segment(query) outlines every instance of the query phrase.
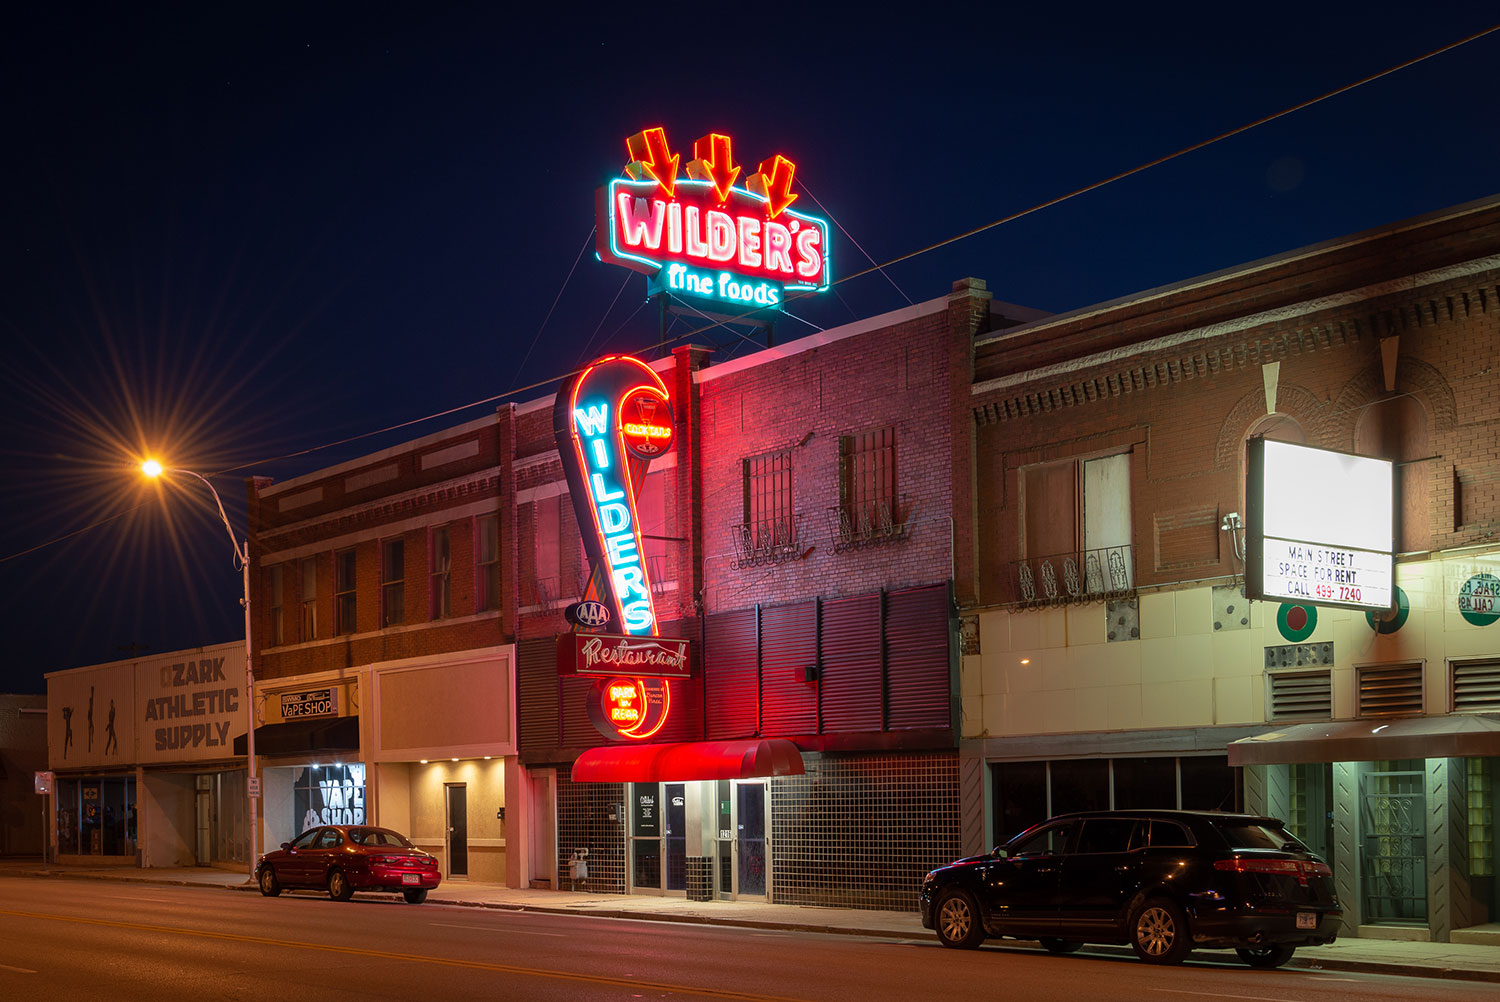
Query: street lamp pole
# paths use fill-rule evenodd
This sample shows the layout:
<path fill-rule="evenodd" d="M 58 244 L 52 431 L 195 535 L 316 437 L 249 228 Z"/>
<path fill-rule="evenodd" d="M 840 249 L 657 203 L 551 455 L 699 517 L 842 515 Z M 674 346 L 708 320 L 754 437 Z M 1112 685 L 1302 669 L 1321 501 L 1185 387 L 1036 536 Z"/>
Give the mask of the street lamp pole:
<path fill-rule="evenodd" d="M 236 539 L 218 492 L 210 481 L 194 471 L 178 468 L 166 470 L 156 460 L 149 460 L 142 464 L 142 470 L 149 477 L 155 478 L 166 472 L 182 474 L 194 477 L 207 487 L 215 502 L 220 519 L 226 530 L 236 559 L 242 572 L 242 604 L 244 612 L 245 646 L 245 696 L 247 715 L 247 814 L 249 841 L 249 877 L 254 881 L 259 841 L 257 771 L 255 744 L 256 715 L 254 705 L 254 685 L 252 636 L 251 587 L 248 544 L 248 538 L 242 544 Z"/>

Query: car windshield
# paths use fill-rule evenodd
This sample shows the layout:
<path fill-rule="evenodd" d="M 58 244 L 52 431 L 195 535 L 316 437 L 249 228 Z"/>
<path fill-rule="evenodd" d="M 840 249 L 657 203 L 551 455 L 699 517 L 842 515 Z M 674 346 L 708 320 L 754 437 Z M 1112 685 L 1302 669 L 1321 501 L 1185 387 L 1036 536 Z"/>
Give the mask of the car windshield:
<path fill-rule="evenodd" d="M 348 832 L 349 837 L 355 844 L 374 847 L 389 847 L 414 848 L 413 844 L 403 836 L 393 831 L 373 828 L 350 828 Z"/>
<path fill-rule="evenodd" d="M 1225 822 L 1216 825 L 1231 849 L 1263 849 L 1307 852 L 1306 847 L 1282 827 L 1254 822 Z"/>

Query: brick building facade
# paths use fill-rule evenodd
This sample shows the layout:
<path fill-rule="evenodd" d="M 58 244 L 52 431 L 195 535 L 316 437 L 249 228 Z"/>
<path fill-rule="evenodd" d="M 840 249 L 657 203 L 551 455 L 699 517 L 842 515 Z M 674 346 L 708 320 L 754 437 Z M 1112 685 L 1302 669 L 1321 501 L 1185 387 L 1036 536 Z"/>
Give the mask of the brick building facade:
<path fill-rule="evenodd" d="M 1109 806 L 1243 807 L 1285 817 L 1334 867 L 1348 934 L 1455 938 L 1496 916 L 1492 792 L 1496 769 L 1500 627 L 1475 625 L 1458 608 L 1463 583 L 1499 565 L 1495 363 L 1500 325 L 1500 202 L 1492 198 L 1044 320 L 977 340 L 971 403 L 978 469 L 979 602 L 972 611 L 973 652 L 965 664 L 965 754 L 987 765 L 975 789 L 988 808 L 990 842 L 1052 812 Z M 1278 627 L 1278 603 L 1246 602 L 1242 590 L 1245 441 L 1257 435 L 1394 460 L 1399 484 L 1396 580 L 1410 612 L 1385 622 L 1346 609 L 1313 609 L 1316 626 L 1305 639 Z M 1290 485 L 1316 505 L 1318 484 Z"/>

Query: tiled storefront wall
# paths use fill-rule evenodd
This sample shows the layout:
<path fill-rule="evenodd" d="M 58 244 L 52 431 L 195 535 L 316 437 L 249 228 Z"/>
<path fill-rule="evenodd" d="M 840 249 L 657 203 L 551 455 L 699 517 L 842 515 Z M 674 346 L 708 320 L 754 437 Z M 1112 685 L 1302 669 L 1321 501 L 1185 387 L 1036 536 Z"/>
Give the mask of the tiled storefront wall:
<path fill-rule="evenodd" d="M 807 774 L 773 780 L 771 817 L 772 899 L 774 903 L 915 911 L 922 877 L 934 867 L 960 857 L 960 809 L 958 757 L 946 753 L 929 755 L 863 755 L 855 757 L 808 757 Z"/>
<path fill-rule="evenodd" d="M 625 792 L 623 784 L 605 783 L 574 783 L 559 770 L 557 785 L 557 805 L 558 869 L 560 887 L 568 888 L 569 859 L 576 850 L 586 848 L 588 877 L 577 889 L 598 893 L 624 894 L 626 890 L 624 815 Z"/>

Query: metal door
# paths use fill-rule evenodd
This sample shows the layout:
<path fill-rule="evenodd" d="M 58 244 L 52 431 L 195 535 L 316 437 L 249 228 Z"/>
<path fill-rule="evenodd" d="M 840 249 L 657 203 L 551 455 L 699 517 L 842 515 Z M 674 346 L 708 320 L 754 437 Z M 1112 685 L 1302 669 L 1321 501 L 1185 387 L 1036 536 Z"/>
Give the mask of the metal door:
<path fill-rule="evenodd" d="M 466 877 L 468 873 L 467 862 L 467 825 L 466 784 L 445 784 L 447 811 L 447 856 L 449 877 Z"/>
<path fill-rule="evenodd" d="M 195 777 L 195 861 L 197 866 L 209 866 L 212 862 L 212 775 L 202 774 Z"/>
<path fill-rule="evenodd" d="M 1427 924 L 1425 773 L 1417 768 L 1397 771 L 1371 771 L 1361 778 L 1361 821 L 1362 848 L 1361 871 L 1363 919 L 1366 923 Z"/>

